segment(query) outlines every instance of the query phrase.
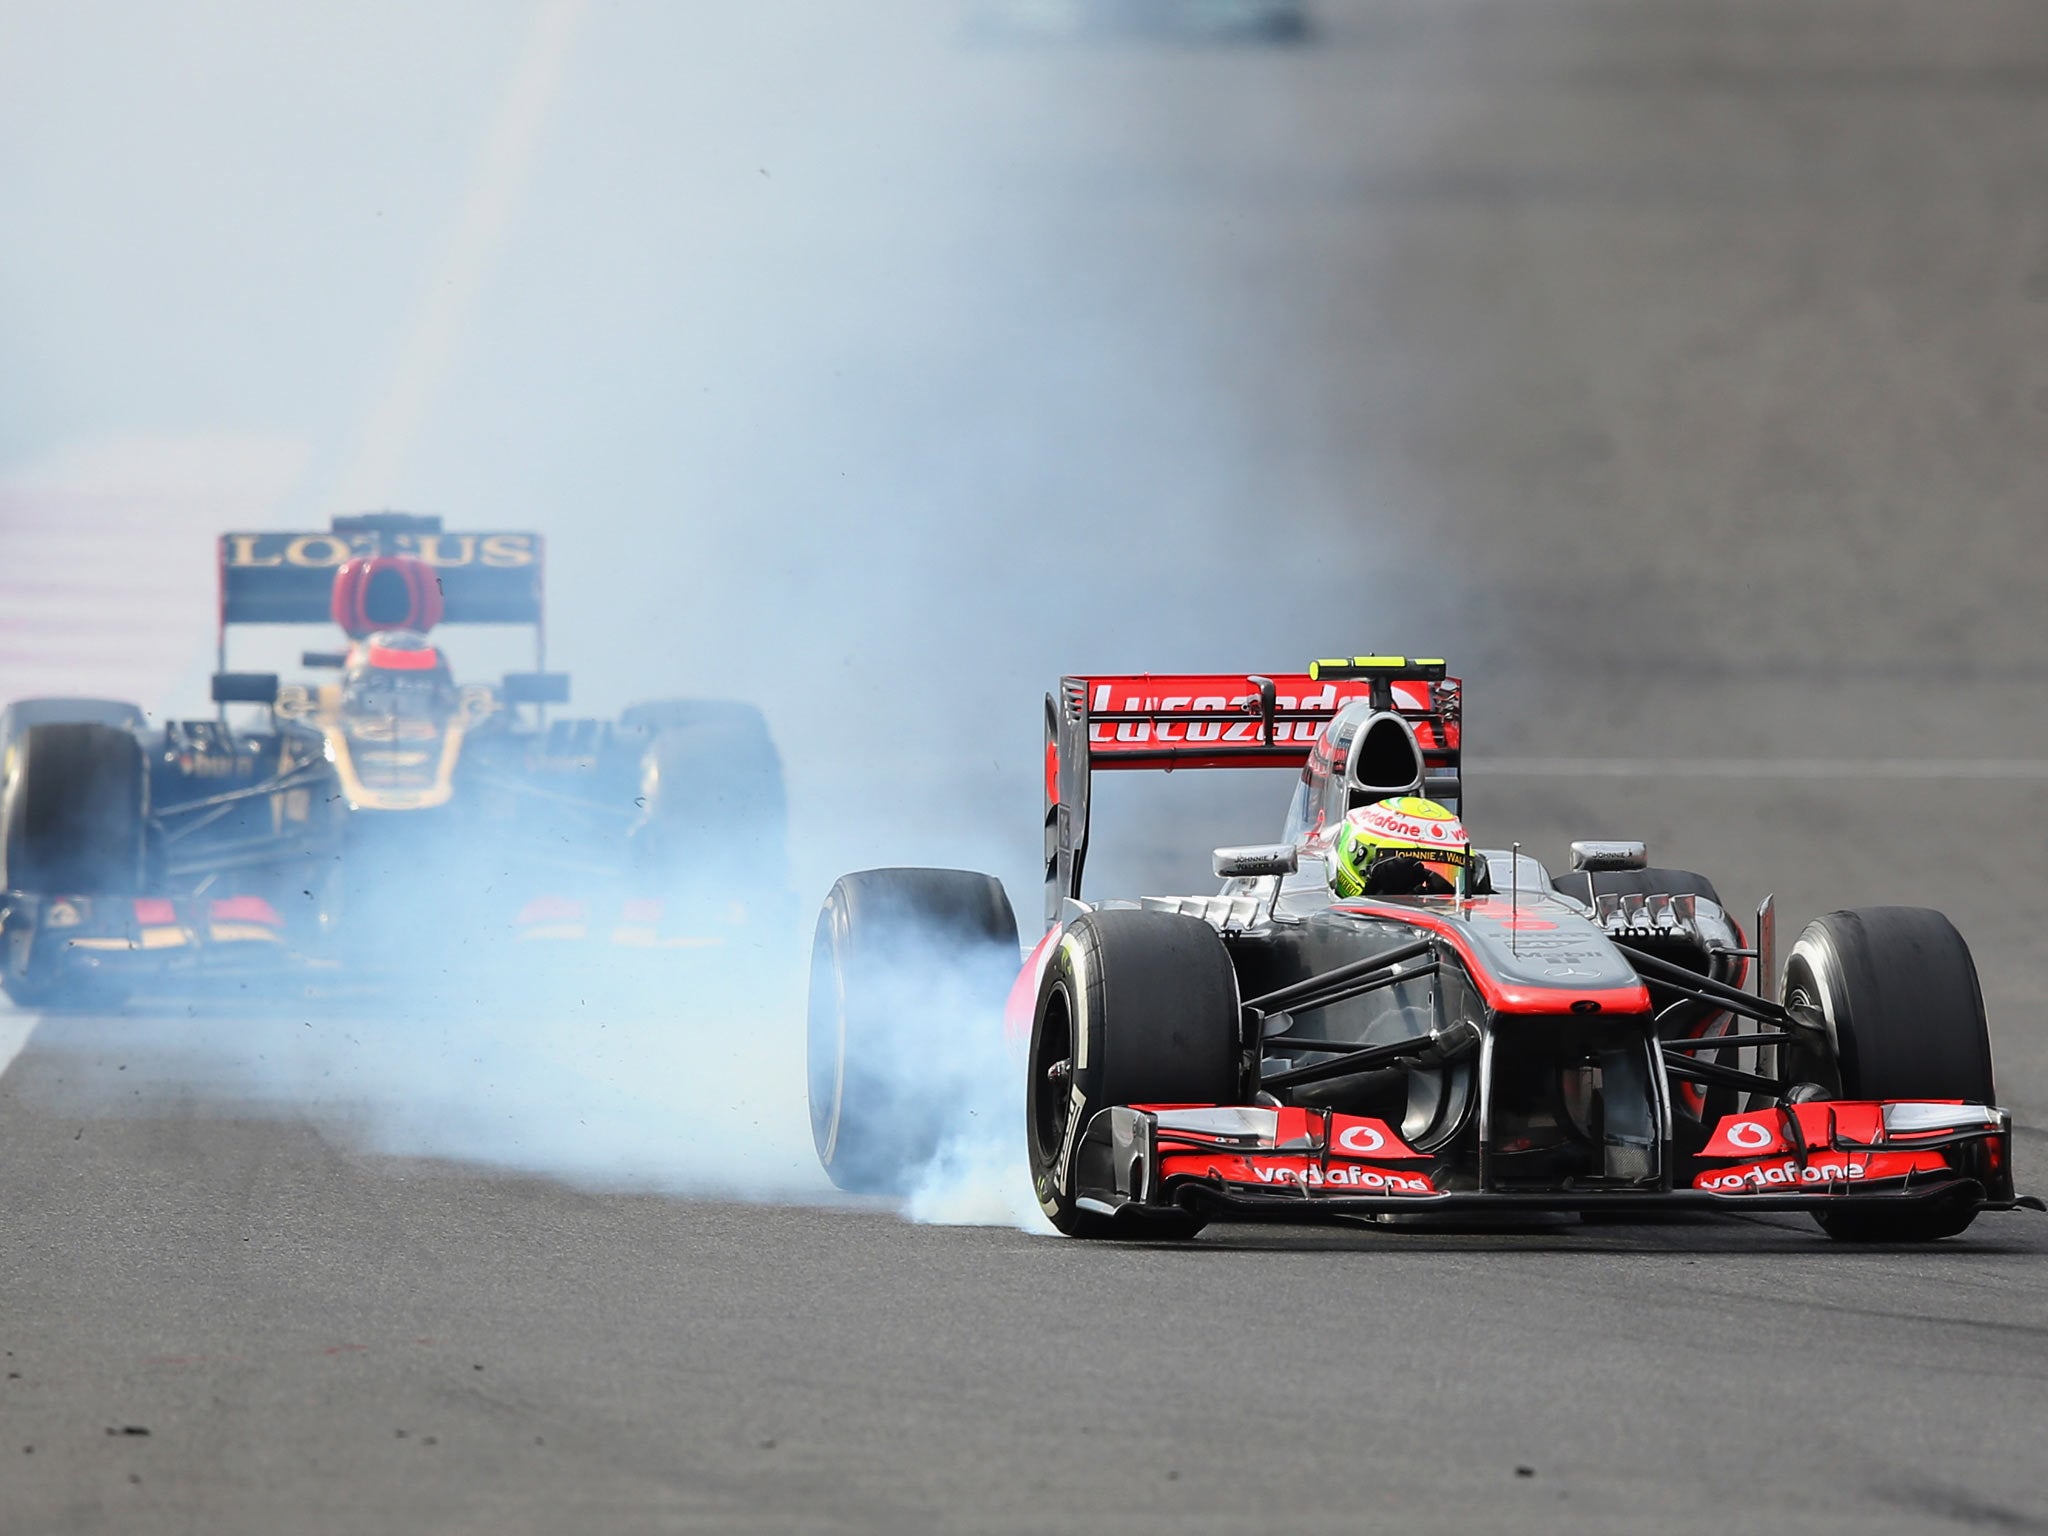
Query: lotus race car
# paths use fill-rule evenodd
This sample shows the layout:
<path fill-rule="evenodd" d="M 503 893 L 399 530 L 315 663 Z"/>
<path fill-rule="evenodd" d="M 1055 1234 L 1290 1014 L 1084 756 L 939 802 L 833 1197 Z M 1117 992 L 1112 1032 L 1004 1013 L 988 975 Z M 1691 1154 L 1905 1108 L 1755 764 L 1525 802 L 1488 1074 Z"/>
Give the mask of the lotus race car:
<path fill-rule="evenodd" d="M 1807 926 L 1779 967 L 1769 899 L 1747 935 L 1701 874 L 1649 867 L 1641 843 L 1575 842 L 1569 873 L 1554 874 L 1518 848 L 1475 850 L 1462 894 L 1335 898 L 1324 878 L 1334 833 L 1352 809 L 1421 794 L 1463 815 L 1461 687 L 1440 662 L 1364 658 L 1316 664 L 1305 676 L 1069 676 L 1046 702 L 1046 931 L 1019 969 L 1015 918 L 998 882 L 963 870 L 874 870 L 841 878 L 820 915 L 812 962 L 809 1043 L 812 1124 L 823 1165 L 844 1188 L 901 1189 L 945 1137 L 947 1117 L 903 1080 L 936 1073 L 950 1052 L 926 1042 L 926 1068 L 904 1039 L 903 1014 L 937 991 L 961 1028 L 1000 1016 L 1025 1068 L 1024 1140 L 1039 1205 L 1071 1237 L 1188 1238 L 1211 1220 L 1555 1211 L 1645 1213 L 1675 1209 L 1807 1211 L 1836 1239 L 1920 1241 L 1960 1234 L 1980 1211 L 2044 1206 L 2014 1193 L 2010 1116 L 1996 1106 L 1986 1015 L 1968 947 L 1939 912 L 1890 906 L 1833 912 Z M 1219 891 L 1130 901 L 1083 900 L 1091 775 L 1099 769 L 1298 769 L 1280 841 L 1214 852 Z"/>
<path fill-rule="evenodd" d="M 756 888 L 786 890 L 781 762 L 760 713 L 745 703 L 685 699 L 632 706 L 617 721 L 546 718 L 567 696 L 567 677 L 545 671 L 541 536 L 523 532 L 447 533 L 438 517 L 378 513 L 337 518 L 325 533 L 229 533 L 219 540 L 220 626 L 213 718 L 150 725 L 131 703 L 39 698 L 0 711 L 0 985 L 17 1002 L 102 1001 L 137 989 L 300 964 L 371 971 L 384 960 L 475 957 L 507 941 L 595 940 L 647 949 L 720 944 Z M 227 668 L 228 635 L 241 626 L 331 623 L 343 632 L 343 648 L 304 653 L 302 664 L 333 679 L 300 683 Z M 488 682 L 458 682 L 436 633 L 441 624 L 515 625 L 532 630 L 537 669 Z M 261 712 L 233 722 L 231 705 Z"/>

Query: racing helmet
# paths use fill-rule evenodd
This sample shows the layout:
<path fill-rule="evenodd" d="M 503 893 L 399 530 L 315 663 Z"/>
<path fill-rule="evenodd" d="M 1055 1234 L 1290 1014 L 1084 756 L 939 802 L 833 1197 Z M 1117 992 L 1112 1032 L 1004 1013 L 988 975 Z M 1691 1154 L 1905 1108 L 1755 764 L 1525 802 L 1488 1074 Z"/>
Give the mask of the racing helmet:
<path fill-rule="evenodd" d="M 1405 796 L 1382 800 L 1347 812 L 1329 849 L 1328 878 L 1333 893 L 1341 899 L 1378 895 L 1464 896 L 1469 889 L 1474 859 L 1466 832 L 1455 815 L 1441 804 L 1421 797 Z"/>
<path fill-rule="evenodd" d="M 343 676 L 343 708 L 345 716 L 392 717 L 438 722 L 452 710 L 455 700 L 451 675 L 445 658 L 424 635 L 409 631 L 380 631 L 372 634 L 352 648 Z"/>

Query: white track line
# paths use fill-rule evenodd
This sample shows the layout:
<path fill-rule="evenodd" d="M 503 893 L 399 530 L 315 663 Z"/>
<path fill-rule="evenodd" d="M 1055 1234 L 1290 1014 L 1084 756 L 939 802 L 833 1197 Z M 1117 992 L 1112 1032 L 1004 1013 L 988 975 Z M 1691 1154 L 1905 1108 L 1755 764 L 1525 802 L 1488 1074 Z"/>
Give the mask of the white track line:
<path fill-rule="evenodd" d="M 1718 758 L 1670 759 L 1622 758 L 1531 758 L 1469 759 L 1465 767 L 1476 776 L 1581 778 L 1777 780 L 1861 780 L 1915 782 L 1965 781 L 2048 782 L 2048 759 Z"/>
<path fill-rule="evenodd" d="M 36 1014 L 17 1011 L 0 1004 L 0 1075 L 4 1075 L 5 1071 L 26 1046 L 39 1018 Z"/>

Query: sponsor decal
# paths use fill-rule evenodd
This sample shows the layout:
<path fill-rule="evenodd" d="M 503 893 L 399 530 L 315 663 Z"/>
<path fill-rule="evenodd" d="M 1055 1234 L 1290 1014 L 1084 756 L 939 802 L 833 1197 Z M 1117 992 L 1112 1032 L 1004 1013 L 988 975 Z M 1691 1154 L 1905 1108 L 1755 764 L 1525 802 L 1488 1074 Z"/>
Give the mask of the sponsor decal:
<path fill-rule="evenodd" d="M 1368 1155 L 1381 1151 L 1387 1145 L 1387 1137 L 1376 1127 L 1368 1123 L 1358 1123 L 1348 1126 L 1336 1135 L 1335 1144 L 1339 1150 L 1349 1153 Z"/>
<path fill-rule="evenodd" d="M 1309 1190 L 1348 1191 L 1372 1194 L 1418 1195 L 1437 1193 L 1431 1179 L 1423 1172 L 1407 1172 L 1346 1161 L 1330 1162 L 1312 1155 L 1240 1153 L 1234 1156 L 1189 1151 L 1162 1155 L 1159 1170 L 1161 1178 L 1198 1177 L 1231 1184 Z M 1394 1137 L 1387 1135 L 1388 1157 L 1408 1153 Z"/>
<path fill-rule="evenodd" d="M 412 556 L 438 568 L 477 567 L 508 569 L 530 567 L 538 562 L 537 536 L 531 533 L 501 532 L 466 534 L 426 533 L 380 533 L 367 531 L 351 535 L 324 533 L 233 533 L 222 536 L 227 567 L 238 570 L 272 568 L 334 569 L 354 558 L 395 554 Z"/>
<path fill-rule="evenodd" d="M 1831 1153 L 1813 1157 L 1803 1163 L 1792 1157 L 1756 1162 L 1746 1166 L 1705 1173 L 1694 1178 L 1695 1189 L 1726 1195 L 1790 1192 L 1796 1190 L 1903 1177 L 1909 1174 L 1945 1171 L 1951 1166 L 1940 1156 L 1928 1153 L 1878 1153 Z"/>
<path fill-rule="evenodd" d="M 1353 1117 L 1339 1114 L 1333 1116 L 1330 1123 L 1330 1146 L 1335 1153 L 1352 1156 L 1381 1156 L 1400 1159 L 1417 1158 L 1423 1156 L 1406 1144 L 1385 1122 L 1367 1117 Z"/>
<path fill-rule="evenodd" d="M 1259 1183 L 1266 1185 L 1360 1190 L 1396 1194 L 1427 1194 L 1435 1192 L 1427 1177 L 1355 1165 L 1341 1165 L 1325 1169 L 1315 1164 L 1296 1166 L 1277 1166 L 1253 1162 L 1249 1167 Z"/>
<path fill-rule="evenodd" d="M 1759 1163 L 1743 1168 L 1702 1175 L 1695 1180 L 1695 1188 L 1718 1193 L 1744 1193 L 1801 1185 L 1837 1184 L 1864 1179 L 1866 1175 L 1863 1158 L 1853 1156 L 1844 1159 L 1808 1162 L 1803 1166 L 1793 1159 L 1771 1164 Z"/>
<path fill-rule="evenodd" d="M 1869 1101 L 1813 1101 L 1792 1106 L 1790 1110 L 1723 1116 L 1701 1155 L 1708 1158 L 1738 1158 L 1793 1150 L 1802 1146 L 1820 1153 L 1832 1152 L 1839 1145 L 1865 1146 L 1883 1140 L 1880 1106 Z"/>
<path fill-rule="evenodd" d="M 1412 797 L 1405 797 L 1391 802 L 1380 802 L 1351 812 L 1349 818 L 1359 828 L 1380 837 L 1425 845 L 1433 841 L 1450 842 L 1462 847 L 1468 840 L 1461 823 L 1447 815 L 1430 815 L 1414 809 L 1427 803 Z"/>
<path fill-rule="evenodd" d="M 1096 687 L 1091 705 L 1092 711 L 1155 712 L 1158 718 L 1091 725 L 1090 744 L 1262 743 L 1262 736 L 1257 693 L 1153 696 L 1129 695 L 1119 706 L 1112 703 L 1113 691 L 1109 683 Z M 1276 710 L 1312 709 L 1332 712 L 1336 706 L 1336 688 L 1331 684 L 1319 694 L 1302 697 L 1276 696 Z M 1275 723 L 1274 741 L 1282 742 L 1310 742 L 1320 733 L 1323 721 Z M 1235 721 L 1187 719 L 1192 714 L 1239 715 Z"/>
<path fill-rule="evenodd" d="M 1529 908 L 1544 898 L 1545 893 L 1524 889 L 1521 894 L 1519 906 L 1511 897 L 1498 894 L 1472 902 L 1468 910 L 1471 918 L 1488 920 L 1495 927 L 1513 930 L 1519 934 L 1555 932 L 1559 926 L 1556 921 L 1530 913 Z M 1576 934 L 1556 941 L 1555 947 L 1560 950 L 1559 959 L 1583 958 L 1582 941 Z M 1547 946 L 1523 944 L 1525 952 Z M 1568 949 L 1580 952 L 1575 954 L 1561 953 Z"/>
<path fill-rule="evenodd" d="M 1731 1145 L 1746 1150 L 1755 1151 L 1773 1146 L 1779 1139 L 1776 1131 L 1755 1120 L 1741 1120 L 1728 1125 L 1724 1128 L 1724 1134 Z"/>
<path fill-rule="evenodd" d="M 1264 745 L 1258 693 L 1240 690 L 1243 678 L 1224 675 L 1191 675 L 1182 678 L 1130 679 L 1184 688 L 1184 692 L 1169 694 L 1131 690 L 1122 679 L 1090 682 L 1089 707 L 1092 713 L 1146 714 L 1146 719 L 1090 723 L 1090 746 L 1105 748 L 1148 746 Z M 1319 740 L 1328 718 L 1342 705 L 1369 695 L 1368 683 L 1325 684 L 1319 689 L 1298 687 L 1308 679 L 1275 679 L 1298 685 L 1295 693 L 1275 693 L 1276 712 L 1315 711 L 1319 719 L 1275 722 L 1273 743 L 1307 747 Z M 1426 709 L 1431 704 L 1427 684 L 1395 684 L 1396 702 L 1403 708 Z"/>

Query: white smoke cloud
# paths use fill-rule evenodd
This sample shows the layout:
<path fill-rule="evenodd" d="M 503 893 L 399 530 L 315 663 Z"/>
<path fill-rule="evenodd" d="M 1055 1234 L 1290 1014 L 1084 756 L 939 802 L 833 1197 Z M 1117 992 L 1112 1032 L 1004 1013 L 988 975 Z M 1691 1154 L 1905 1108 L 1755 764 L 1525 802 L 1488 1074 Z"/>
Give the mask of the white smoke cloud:
<path fill-rule="evenodd" d="M 1287 300 L 1235 281 L 1197 170 L 1230 150 L 1230 128 L 1147 110 L 1154 89 L 1195 68 L 1246 102 L 1284 90 L 1269 60 L 969 46 L 950 4 L 757 0 L 745 6 L 350 7 L 345 23 L 233 0 L 196 14 L 43 15 L 0 75 L 0 131 L 40 123 L 28 170 L 0 168 L 0 205 L 15 214 L 0 335 L 50 386 L 33 403 L 1 383 L 0 465 L 129 420 L 192 442 L 304 443 L 256 497 L 189 531 L 200 564 L 227 524 L 318 527 L 346 496 L 446 514 L 451 526 L 536 527 L 548 534 L 551 648 L 593 715 L 639 699 L 707 694 L 760 700 L 781 742 L 791 792 L 794 910 L 756 949 L 637 984 L 613 964 L 561 965 L 546 988 L 466 989 L 426 962 L 387 1000 L 192 1018 L 152 1056 L 163 1077 L 342 1120 L 379 1148 L 469 1158 L 598 1183 L 767 1198 L 824 1198 L 804 1114 L 803 980 L 812 906 L 839 872 L 882 863 L 981 867 L 1005 880 L 1029 941 L 1039 929 L 1040 697 L 1062 671 L 1277 667 L 1400 633 L 1399 529 L 1378 529 L 1370 564 L 1339 558 L 1328 534 L 1372 489 L 1328 480 L 1314 466 L 1328 403 L 1313 371 L 1239 365 Z M 1021 1087 L 1000 1048 L 944 1041 L 906 1077 L 967 1105 L 959 1128 L 905 1207 L 918 1219 L 1039 1223 L 1021 1170 Z M 1270 835 L 1285 788 L 1176 781 L 1102 791 L 1095 890 L 1205 881 L 1207 844 Z M 480 895 L 474 913 L 418 912 L 423 932 L 501 923 Z M 118 78 L 125 111 L 100 122 L 85 80 Z M 105 231 L 149 216 L 164 237 L 148 252 Z M 486 647 L 448 632 L 459 667 Z M 208 483 L 182 462 L 160 484 Z"/>

